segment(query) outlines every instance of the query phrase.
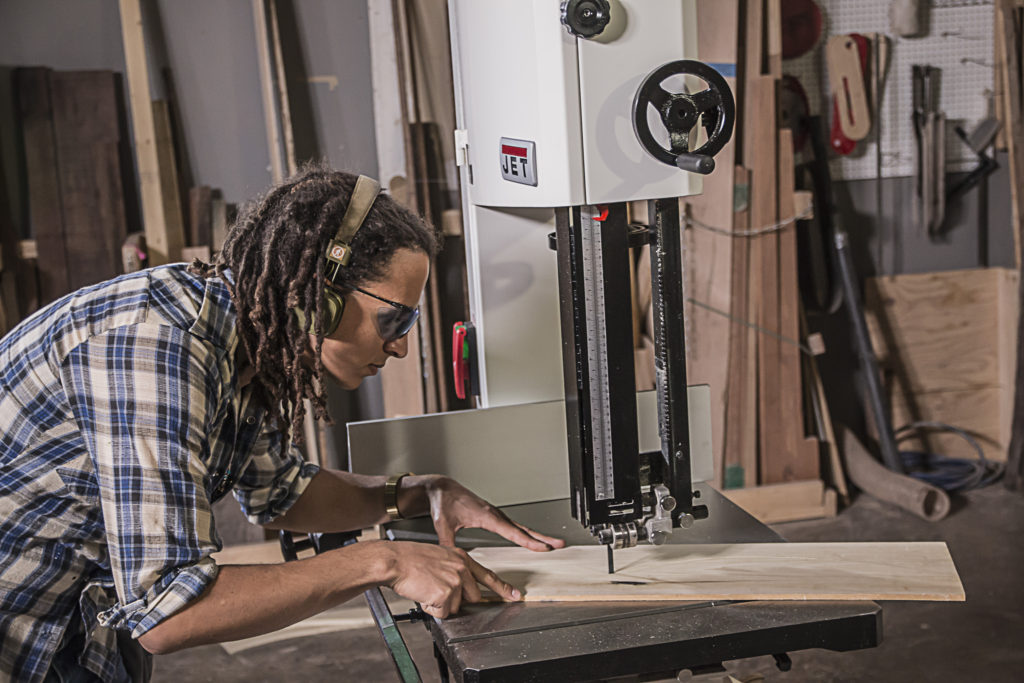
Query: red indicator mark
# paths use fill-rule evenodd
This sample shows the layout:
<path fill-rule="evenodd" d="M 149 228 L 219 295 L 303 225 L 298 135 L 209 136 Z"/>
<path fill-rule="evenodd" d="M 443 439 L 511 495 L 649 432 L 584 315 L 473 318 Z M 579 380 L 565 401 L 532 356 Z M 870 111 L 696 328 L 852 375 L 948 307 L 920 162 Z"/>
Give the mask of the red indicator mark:
<path fill-rule="evenodd" d="M 525 147 L 521 147 L 508 145 L 502 145 L 502 153 L 513 156 L 522 157 L 524 158 L 527 157 L 527 150 Z"/>

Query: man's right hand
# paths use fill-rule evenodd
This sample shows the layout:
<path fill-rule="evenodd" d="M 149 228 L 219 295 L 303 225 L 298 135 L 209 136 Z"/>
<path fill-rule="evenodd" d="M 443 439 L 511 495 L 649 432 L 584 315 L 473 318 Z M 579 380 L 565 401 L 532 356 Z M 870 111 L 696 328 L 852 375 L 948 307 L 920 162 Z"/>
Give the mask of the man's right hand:
<path fill-rule="evenodd" d="M 505 601 L 518 601 L 521 597 L 519 591 L 499 578 L 496 574 L 479 564 L 462 549 L 416 542 L 394 541 L 373 542 L 383 556 L 387 570 L 383 582 L 401 596 L 418 602 L 426 613 L 438 618 L 443 618 L 456 613 L 463 602 L 479 602 L 481 598 L 480 584 L 492 590 Z"/>

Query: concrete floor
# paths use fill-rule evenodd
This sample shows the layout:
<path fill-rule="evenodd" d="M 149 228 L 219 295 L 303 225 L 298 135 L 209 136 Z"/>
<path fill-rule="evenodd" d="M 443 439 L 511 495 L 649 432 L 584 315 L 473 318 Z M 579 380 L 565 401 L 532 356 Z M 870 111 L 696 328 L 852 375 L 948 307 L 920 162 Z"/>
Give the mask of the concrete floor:
<path fill-rule="evenodd" d="M 778 671 L 769 657 L 726 663 L 730 674 L 743 681 L 817 682 L 822 681 L 866 682 L 1024 682 L 1024 498 L 997 485 L 959 498 L 949 518 L 932 524 L 862 496 L 835 519 L 783 524 L 772 527 L 790 541 L 947 541 L 967 594 L 966 603 L 883 603 L 883 643 L 875 649 L 843 653 L 814 650 L 791 653 L 794 668 L 785 674 Z M 282 640 L 230 653 L 222 646 L 207 646 L 157 658 L 154 683 L 179 683 L 183 681 L 251 682 L 256 681 L 396 681 L 388 656 L 376 629 L 368 621 L 365 606 L 355 603 L 325 615 L 324 625 L 346 625 L 346 630 Z M 425 680 L 439 681 L 429 636 L 422 625 L 403 625 L 403 632 Z"/>

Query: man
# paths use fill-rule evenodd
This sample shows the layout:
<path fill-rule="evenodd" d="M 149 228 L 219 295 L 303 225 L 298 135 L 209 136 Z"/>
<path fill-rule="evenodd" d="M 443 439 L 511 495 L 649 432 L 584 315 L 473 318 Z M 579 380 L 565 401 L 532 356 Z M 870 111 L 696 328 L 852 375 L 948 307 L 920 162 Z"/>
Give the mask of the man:
<path fill-rule="evenodd" d="M 372 477 L 322 469 L 305 462 L 291 443 L 304 417 L 304 399 L 326 421 L 325 380 L 331 378 L 350 390 L 394 357 L 403 358 L 437 240 L 433 231 L 364 178 L 312 166 L 244 208 L 215 264 L 172 265 L 132 274 L 77 291 L 36 313 L 0 341 L 0 674 L 26 681 L 146 680 L 152 665 L 149 654 L 252 636 L 285 626 L 351 598 L 369 587 L 387 585 L 440 618 L 457 611 L 463 601 L 480 600 L 480 583 L 507 600 L 518 600 L 519 592 L 453 546 L 456 531 L 470 526 L 488 529 L 537 552 L 563 546 L 563 542 L 519 526 L 459 484 L 442 476 Z M 442 545 L 371 541 L 283 565 L 219 567 L 210 555 L 221 548 L 211 511 L 213 501 L 232 491 L 251 521 L 272 529 L 327 532 L 359 529 L 400 516 L 430 513 Z"/>

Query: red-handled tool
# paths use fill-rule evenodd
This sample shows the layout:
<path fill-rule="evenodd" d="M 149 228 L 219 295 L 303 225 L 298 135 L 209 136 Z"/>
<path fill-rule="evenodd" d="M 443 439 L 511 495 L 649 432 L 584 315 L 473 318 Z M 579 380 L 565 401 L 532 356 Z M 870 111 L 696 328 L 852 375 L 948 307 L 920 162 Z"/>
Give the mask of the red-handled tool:
<path fill-rule="evenodd" d="M 453 325 L 452 340 L 452 352 L 453 374 L 456 394 L 459 399 L 466 400 L 470 381 L 470 365 L 469 360 L 470 354 L 467 325 L 460 320 Z"/>
<path fill-rule="evenodd" d="M 835 35 L 827 42 L 826 51 L 831 90 L 832 110 L 831 143 L 834 152 L 845 155 L 851 153 L 856 146 L 857 141 L 865 138 L 870 130 L 871 122 L 864 76 L 866 72 L 869 49 L 869 40 L 861 34 Z"/>

